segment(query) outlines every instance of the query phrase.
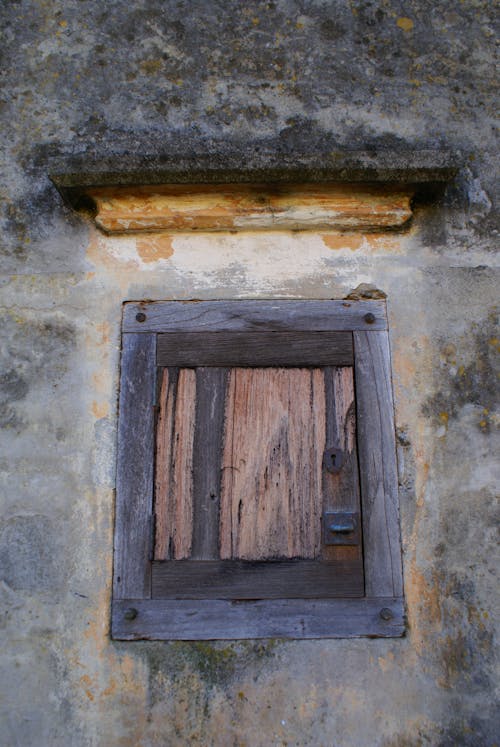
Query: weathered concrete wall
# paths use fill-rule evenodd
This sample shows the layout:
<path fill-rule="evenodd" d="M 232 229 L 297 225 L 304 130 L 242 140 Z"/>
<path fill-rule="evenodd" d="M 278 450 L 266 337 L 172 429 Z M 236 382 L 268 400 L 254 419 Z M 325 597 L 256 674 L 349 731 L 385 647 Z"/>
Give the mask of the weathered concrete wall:
<path fill-rule="evenodd" d="M 457 2 L 340 2 L 284 0 L 273 2 L 123 2 L 15 0 L 3 4 L 4 51 L 2 108 L 3 198 L 0 407 L 3 516 L 0 525 L 0 587 L 2 638 L 2 744 L 39 747 L 155 745 L 382 747 L 475 745 L 493 747 L 500 731 L 495 715 L 494 605 L 495 593 L 495 391 L 498 385 L 499 336 L 495 326 L 498 285 L 494 270 L 493 4 L 480 0 Z M 112 643 L 109 634 L 114 472 L 121 302 L 138 298 L 342 297 L 363 281 L 388 293 L 401 479 L 401 513 L 409 629 L 405 639 L 214 644 Z M 333 167 L 344 149 L 363 149 L 373 165 L 390 150 L 410 155 L 415 148 L 450 147 L 462 164 L 458 177 L 436 204 L 417 207 L 411 230 L 384 238 L 280 233 L 161 238 L 155 248 L 131 238 L 105 238 L 63 204 L 47 174 L 75 163 L 139 170 L 168 157 L 170 163 L 200 155 L 209 163 L 248 165 L 293 164 L 298 152 Z"/>

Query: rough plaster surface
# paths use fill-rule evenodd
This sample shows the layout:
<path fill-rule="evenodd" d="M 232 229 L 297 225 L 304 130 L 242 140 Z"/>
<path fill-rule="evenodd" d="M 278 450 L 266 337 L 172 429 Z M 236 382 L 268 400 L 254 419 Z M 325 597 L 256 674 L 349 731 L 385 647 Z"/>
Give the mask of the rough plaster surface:
<path fill-rule="evenodd" d="M 2 124 L 3 224 L 1 274 L 0 467 L 3 510 L 0 526 L 0 591 L 2 656 L 0 744 L 10 747 L 147 747 L 168 745 L 357 747 L 494 746 L 499 740 L 495 658 L 495 486 L 499 334 L 496 319 L 499 282 L 495 263 L 493 90 L 494 4 L 480 0 L 457 2 L 334 2 L 287 0 L 272 2 L 96 2 L 92 0 L 21 0 L 3 4 Z M 388 294 L 398 435 L 404 563 L 409 629 L 403 640 L 207 643 L 111 643 L 109 629 L 116 412 L 121 302 L 141 298 L 343 297 L 360 283 L 372 283 Z M 343 150 L 363 149 L 375 163 L 388 153 L 447 147 L 461 158 L 461 171 L 436 204 L 416 206 L 414 223 L 407 233 L 379 236 L 288 234 L 154 237 L 154 244 L 103 236 L 66 207 L 48 178 L 54 163 L 104 163 L 145 168 L 153 158 L 202 158 L 258 166 L 270 158 L 287 165 L 304 152 L 333 164 Z"/>

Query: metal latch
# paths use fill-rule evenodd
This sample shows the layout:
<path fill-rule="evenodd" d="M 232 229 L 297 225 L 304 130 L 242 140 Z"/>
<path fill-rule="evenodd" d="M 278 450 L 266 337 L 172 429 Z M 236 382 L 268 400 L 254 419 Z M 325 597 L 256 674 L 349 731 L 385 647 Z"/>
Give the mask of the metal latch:
<path fill-rule="evenodd" d="M 323 537 L 325 545 L 356 545 L 360 544 L 359 514 L 355 512 L 325 512 L 323 515 Z"/>

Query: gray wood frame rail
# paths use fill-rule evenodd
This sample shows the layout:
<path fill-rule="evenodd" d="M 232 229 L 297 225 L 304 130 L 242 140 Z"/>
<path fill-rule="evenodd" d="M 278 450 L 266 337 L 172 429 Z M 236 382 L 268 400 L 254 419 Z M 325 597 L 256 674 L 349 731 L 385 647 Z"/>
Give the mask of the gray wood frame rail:
<path fill-rule="evenodd" d="M 239 367 L 334 366 L 353 366 L 353 349 L 352 334 L 348 332 L 314 331 L 302 331 L 298 332 L 280 331 L 242 332 L 225 331 L 215 332 L 162 333 L 157 336 L 157 365 L 185 367 L 196 366 Z"/>
<path fill-rule="evenodd" d="M 387 637 L 404 635 L 404 611 L 398 507 L 398 490 L 389 342 L 384 301 L 253 301 L 131 302 L 124 305 L 119 410 L 112 627 L 112 638 L 125 640 L 146 639 L 194 640 L 281 637 L 286 638 Z M 281 573 L 287 574 L 294 563 L 277 566 L 272 581 L 276 589 L 276 599 L 229 599 L 213 598 L 169 598 L 162 598 L 169 571 L 153 561 L 153 499 L 158 365 L 165 365 L 162 352 L 170 337 L 170 354 L 184 335 L 202 344 L 203 338 L 221 336 L 217 356 L 210 358 L 212 345 L 205 346 L 206 359 L 196 361 L 196 365 L 252 365 L 251 358 L 233 362 L 234 342 L 244 351 L 243 338 L 248 334 L 250 351 L 259 355 L 259 335 L 268 336 L 277 332 L 277 362 L 261 362 L 253 365 L 289 365 L 279 361 L 280 352 L 297 341 L 298 361 L 303 352 L 302 365 L 354 365 L 356 390 L 357 446 L 359 456 L 365 595 L 353 599 L 348 591 L 341 597 L 319 598 L 325 590 L 318 589 L 318 599 L 308 591 L 307 598 L 286 598 Z M 347 332 L 347 337 L 339 337 L 341 352 L 323 361 L 312 360 L 307 335 Z M 205 590 L 209 573 L 203 569 L 204 561 L 197 561 Z M 302 573 L 307 584 L 307 563 L 302 563 Z M 172 364 L 169 356 L 169 365 L 195 365 L 183 362 Z M 336 580 L 336 595 L 343 583 Z"/>
<path fill-rule="evenodd" d="M 361 597 L 364 591 L 362 579 L 361 560 L 339 561 L 289 560 L 268 562 L 227 560 L 219 561 L 202 561 L 185 560 L 169 562 L 154 562 L 152 570 L 152 598 L 199 599 L 216 599 L 298 598 Z"/>

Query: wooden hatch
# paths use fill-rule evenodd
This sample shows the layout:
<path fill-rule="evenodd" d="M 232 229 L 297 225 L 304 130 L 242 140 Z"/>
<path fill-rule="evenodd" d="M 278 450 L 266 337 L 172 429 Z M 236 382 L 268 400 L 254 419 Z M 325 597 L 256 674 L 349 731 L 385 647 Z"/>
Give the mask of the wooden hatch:
<path fill-rule="evenodd" d="M 112 634 L 115 639 L 194 640 L 279 637 L 307 638 L 403 635 L 404 609 L 399 536 L 395 442 L 386 309 L 383 301 L 308 301 L 270 300 L 129 302 L 123 312 L 117 471 Z"/>
<path fill-rule="evenodd" d="M 159 335 L 156 361 L 161 365 L 159 407 L 156 436 L 155 503 L 155 541 L 151 591 L 156 598 L 213 598 L 240 599 L 342 597 L 360 597 L 364 592 L 361 536 L 358 530 L 360 509 L 353 368 L 352 336 L 350 332 L 239 334 L 227 333 L 197 335 Z M 340 528 L 335 541 L 329 542 L 325 516 L 352 516 L 357 529 Z M 333 452 L 340 458 L 337 469 L 324 458 Z"/>

